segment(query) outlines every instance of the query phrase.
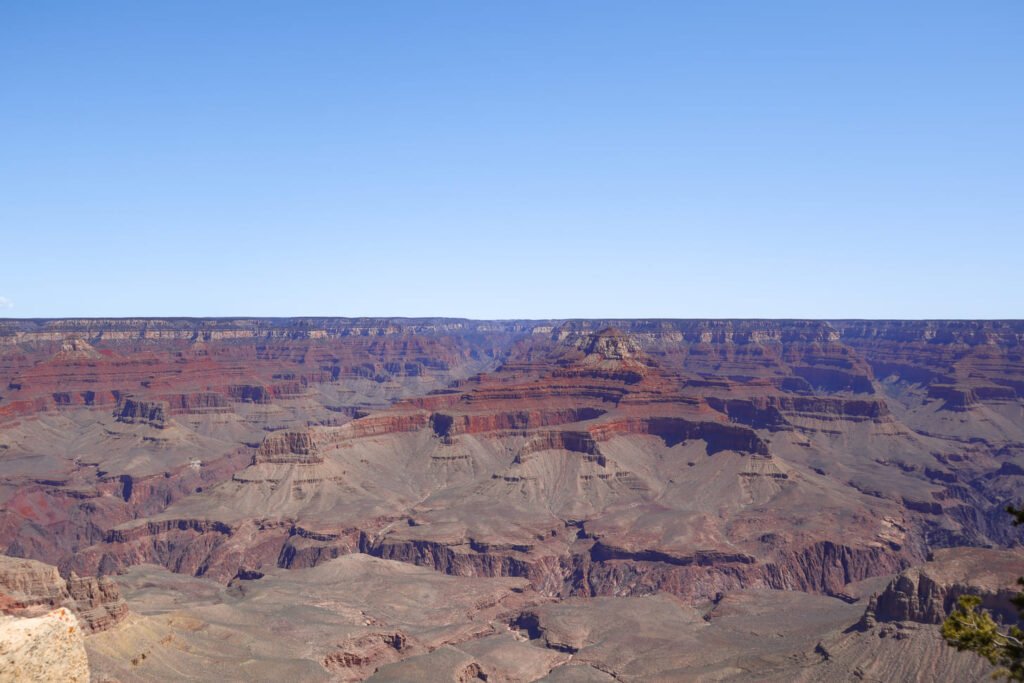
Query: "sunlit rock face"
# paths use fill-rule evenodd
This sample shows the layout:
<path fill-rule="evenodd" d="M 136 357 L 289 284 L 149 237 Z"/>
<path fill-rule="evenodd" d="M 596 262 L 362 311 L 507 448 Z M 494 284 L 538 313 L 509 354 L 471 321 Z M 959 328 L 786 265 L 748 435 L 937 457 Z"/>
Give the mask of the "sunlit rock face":
<path fill-rule="evenodd" d="M 70 683 L 89 683 L 90 674 L 82 629 L 73 613 L 63 607 L 41 616 L 20 618 L 0 615 L 0 680 L 13 682 L 42 683 L 53 681 L 66 681 Z"/>
<path fill-rule="evenodd" d="M 36 561 L 0 555 L 0 611 L 10 615 L 37 616 L 58 607 L 66 607 L 76 615 L 82 628 L 89 632 L 103 631 L 115 626 L 127 617 L 128 610 L 115 581 L 108 577 L 81 577 L 72 572 L 67 578 L 61 576 L 56 567 Z"/>

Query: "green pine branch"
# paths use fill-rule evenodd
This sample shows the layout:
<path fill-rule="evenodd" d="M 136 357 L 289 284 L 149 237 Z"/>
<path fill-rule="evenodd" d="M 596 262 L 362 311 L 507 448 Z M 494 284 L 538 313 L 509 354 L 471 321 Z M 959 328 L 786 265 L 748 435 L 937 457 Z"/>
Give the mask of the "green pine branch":
<path fill-rule="evenodd" d="M 981 608 L 981 598 L 976 595 L 964 595 L 959 598 L 956 610 L 942 623 L 941 632 L 946 641 L 960 651 L 972 651 L 999 668 L 993 673 L 993 678 L 1003 678 L 1013 681 L 1024 681 L 1024 632 L 1016 625 L 1002 632 L 989 613 Z M 1006 511 L 1014 516 L 1014 525 L 1024 525 L 1024 508 L 1009 506 Z M 1024 592 L 1019 592 L 1012 601 L 1019 611 L 1021 621 L 1024 622 Z M 1017 583 L 1024 586 L 1024 578 L 1019 578 Z"/>

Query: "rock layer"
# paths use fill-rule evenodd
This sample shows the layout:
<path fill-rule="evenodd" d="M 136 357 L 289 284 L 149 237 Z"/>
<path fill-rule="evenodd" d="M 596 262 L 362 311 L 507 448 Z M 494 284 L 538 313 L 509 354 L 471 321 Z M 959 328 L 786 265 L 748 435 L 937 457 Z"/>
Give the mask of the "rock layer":
<path fill-rule="evenodd" d="M 90 632 L 98 632 L 111 628 L 125 619 L 128 613 L 126 605 L 115 582 L 109 577 L 81 577 L 72 572 L 67 579 L 60 576 L 56 567 L 35 561 L 9 557 L 0 555 L 0 608 L 4 613 L 25 616 L 33 615 L 62 605 L 76 614 L 83 627 Z"/>

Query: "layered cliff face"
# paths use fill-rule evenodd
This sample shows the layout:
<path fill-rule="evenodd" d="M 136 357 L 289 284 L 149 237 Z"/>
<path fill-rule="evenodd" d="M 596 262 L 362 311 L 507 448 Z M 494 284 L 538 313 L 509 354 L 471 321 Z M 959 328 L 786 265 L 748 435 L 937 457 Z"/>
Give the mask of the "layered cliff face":
<path fill-rule="evenodd" d="M 73 573 L 65 579 L 59 573 L 57 568 L 40 562 L 0 555 L 0 611 L 10 615 L 33 616 L 57 607 L 65 607 L 78 616 L 78 622 L 89 632 L 105 631 L 127 618 L 128 610 L 116 583 L 109 577 L 80 577 Z"/>
<path fill-rule="evenodd" d="M 1015 545 L 1023 538 L 1001 510 L 1024 495 L 1024 322 L 783 321 L 521 321 L 292 319 L 288 320 L 154 320 L 0 321 L 0 545 L 9 554 L 40 559 L 82 576 L 114 574 L 145 562 L 224 583 L 321 565 L 355 553 L 417 565 L 451 576 L 519 577 L 546 600 L 665 594 L 692 605 L 745 591 L 780 590 L 847 598 L 855 582 L 904 570 L 945 548 Z M 905 598 L 878 598 L 877 613 L 939 614 L 926 580 L 905 578 Z M 383 630 L 363 645 L 392 657 L 407 642 Z M 330 667 L 357 666 L 357 658 L 339 654 Z"/>
<path fill-rule="evenodd" d="M 981 596 L 981 606 L 990 612 L 1000 623 L 1016 624 L 1019 618 L 1019 611 L 1012 601 L 1017 594 L 1016 580 L 1024 570 L 1024 555 L 1013 552 L 978 548 L 964 551 L 946 549 L 938 551 L 930 562 L 903 572 L 893 579 L 884 590 L 872 597 L 861 624 L 866 629 L 885 622 L 913 622 L 927 624 L 941 624 L 956 607 L 959 597 L 967 594 Z"/>
<path fill-rule="evenodd" d="M 114 410 L 114 416 L 117 421 L 127 424 L 144 424 L 163 430 L 167 425 L 169 409 L 167 402 L 161 401 L 141 401 L 128 398 L 120 400 Z"/>

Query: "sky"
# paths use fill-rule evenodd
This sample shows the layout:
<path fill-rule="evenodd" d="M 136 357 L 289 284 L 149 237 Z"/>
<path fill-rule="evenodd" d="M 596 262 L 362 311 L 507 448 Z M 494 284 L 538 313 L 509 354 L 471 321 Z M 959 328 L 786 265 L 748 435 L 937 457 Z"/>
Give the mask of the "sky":
<path fill-rule="evenodd" d="M 444 316 L 500 319 L 601 317 L 1024 318 L 1024 2 L 712 0 L 451 2 L 439 1 L 52 2 L 0 2 L 0 317 L 213 316 Z"/>

